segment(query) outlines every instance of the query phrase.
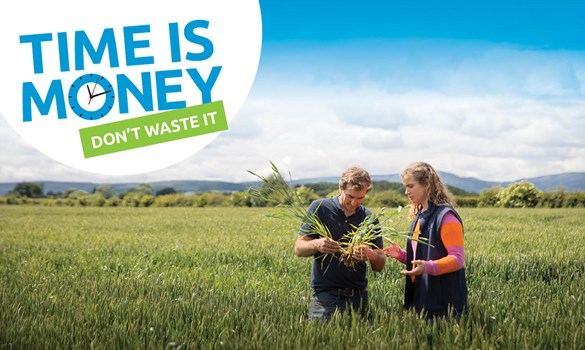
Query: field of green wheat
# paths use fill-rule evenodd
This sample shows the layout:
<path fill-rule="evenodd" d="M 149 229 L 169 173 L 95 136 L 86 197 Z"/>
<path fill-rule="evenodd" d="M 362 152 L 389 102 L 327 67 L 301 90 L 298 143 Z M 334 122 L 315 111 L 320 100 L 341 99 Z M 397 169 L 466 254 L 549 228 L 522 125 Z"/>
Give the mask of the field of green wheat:
<path fill-rule="evenodd" d="M 382 274 L 369 271 L 371 320 L 347 314 L 327 322 L 308 322 L 310 259 L 295 257 L 293 251 L 297 222 L 266 217 L 272 210 L 264 208 L 102 208 L 19 206 L 1 206 L 0 211 L 0 349 L 325 349 L 565 349 L 584 349 L 585 343 L 585 209 L 460 209 L 465 224 L 466 260 L 470 308 L 459 321 L 440 321 L 432 325 L 401 309 L 404 281 L 399 263 L 389 260 Z M 407 228 L 405 220 L 394 222 L 397 227 Z"/>

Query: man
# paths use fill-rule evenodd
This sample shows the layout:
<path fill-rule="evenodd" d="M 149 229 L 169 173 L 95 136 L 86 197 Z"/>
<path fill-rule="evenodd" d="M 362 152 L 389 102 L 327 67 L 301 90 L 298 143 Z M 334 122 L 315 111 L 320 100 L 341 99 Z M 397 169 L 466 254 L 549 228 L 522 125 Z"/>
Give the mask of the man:
<path fill-rule="evenodd" d="M 341 247 L 339 241 L 361 223 L 371 212 L 360 204 L 373 186 L 371 178 L 367 171 L 358 167 L 351 167 L 342 173 L 339 183 L 339 190 L 340 194 L 331 198 L 316 200 L 309 207 L 307 211 L 309 215 L 315 214 L 320 221 L 329 229 L 333 239 L 324 238 L 310 232 L 307 224 L 302 225 L 295 246 L 295 255 L 302 257 L 313 257 L 311 278 L 312 298 L 309 313 L 309 319 L 329 319 L 335 311 L 344 312 L 348 307 L 359 312 L 364 316 L 367 312 L 368 301 L 367 280 L 366 274 L 368 261 L 373 271 L 379 272 L 383 270 L 386 258 L 382 251 L 383 245 L 381 237 L 376 238 L 373 242 L 378 249 L 373 249 L 365 245 L 352 255 L 359 262 L 352 268 L 348 267 L 339 259 Z"/>

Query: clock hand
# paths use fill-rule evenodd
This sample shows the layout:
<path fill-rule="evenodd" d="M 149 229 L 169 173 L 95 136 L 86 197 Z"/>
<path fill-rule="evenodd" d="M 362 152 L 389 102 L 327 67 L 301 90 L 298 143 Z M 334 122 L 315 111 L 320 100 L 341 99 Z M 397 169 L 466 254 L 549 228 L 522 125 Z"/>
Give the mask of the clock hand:
<path fill-rule="evenodd" d="M 92 98 L 105 94 L 111 92 L 109 89 L 108 91 L 106 91 L 93 95 L 92 94 Z"/>
<path fill-rule="evenodd" d="M 88 105 L 90 104 L 93 97 L 91 92 L 89 88 L 89 85 L 86 85 L 87 90 L 89 95 L 89 100 Z"/>
<path fill-rule="evenodd" d="M 88 103 L 88 105 L 90 104 L 93 97 L 96 97 L 92 94 L 94 93 L 99 80 L 99 78 L 98 78 L 95 83 L 92 91 L 90 94 L 90 99 Z M 88 88 L 89 90 L 89 87 Z"/>

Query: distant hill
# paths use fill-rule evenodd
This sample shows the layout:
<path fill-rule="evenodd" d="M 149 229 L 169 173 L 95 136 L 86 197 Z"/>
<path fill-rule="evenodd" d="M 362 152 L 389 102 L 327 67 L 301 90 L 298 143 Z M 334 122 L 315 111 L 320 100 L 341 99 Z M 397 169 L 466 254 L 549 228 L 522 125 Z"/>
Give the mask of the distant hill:
<path fill-rule="evenodd" d="M 530 178 L 507 182 L 501 182 L 487 181 L 474 178 L 462 177 L 446 172 L 438 172 L 446 184 L 471 192 L 480 193 L 484 190 L 498 185 L 505 187 L 514 182 L 525 180 L 532 183 L 542 191 L 554 191 L 563 186 L 566 192 L 585 191 L 585 173 L 567 173 Z M 154 192 L 172 186 L 176 191 L 185 193 L 192 192 L 198 193 L 211 191 L 224 192 L 246 191 L 250 186 L 258 186 L 260 182 L 247 182 L 239 183 L 216 181 L 187 180 L 151 182 Z M 32 181 L 31 182 L 44 184 L 44 192 L 60 193 L 72 188 L 92 192 L 100 183 L 80 182 Z M 334 183 L 338 182 L 338 177 L 321 177 L 319 178 L 309 178 L 291 181 L 295 184 L 300 184 L 326 182 Z M 139 186 L 141 183 L 114 183 L 110 184 L 116 192 L 122 193 Z M 401 182 L 400 176 L 396 174 L 388 175 L 372 175 L 373 181 Z M 12 190 L 17 183 L 12 182 L 8 183 L 0 183 L 0 196 Z"/>
<path fill-rule="evenodd" d="M 560 187 L 564 187 L 566 192 L 585 191 L 585 173 L 567 173 L 522 179 L 506 182 L 487 181 L 469 177 L 460 177 L 454 174 L 446 172 L 439 172 L 441 179 L 447 184 L 464 190 L 470 192 L 480 193 L 485 190 L 498 185 L 504 187 L 521 180 L 525 180 L 533 184 L 542 191 L 555 191 Z M 332 182 L 334 183 L 338 181 L 338 177 L 322 177 L 320 178 L 314 178 L 298 180 L 293 180 L 293 184 L 299 184 L 325 182 Z M 372 175 L 373 181 L 385 181 L 402 183 L 399 174 L 391 174 L 389 175 Z"/>
<path fill-rule="evenodd" d="M 564 173 L 564 174 L 544 176 L 534 178 L 526 179 L 528 181 L 534 184 L 538 188 L 543 191 L 556 191 L 560 186 L 564 187 L 566 191 L 570 192 L 581 191 L 585 191 L 585 173 Z"/>

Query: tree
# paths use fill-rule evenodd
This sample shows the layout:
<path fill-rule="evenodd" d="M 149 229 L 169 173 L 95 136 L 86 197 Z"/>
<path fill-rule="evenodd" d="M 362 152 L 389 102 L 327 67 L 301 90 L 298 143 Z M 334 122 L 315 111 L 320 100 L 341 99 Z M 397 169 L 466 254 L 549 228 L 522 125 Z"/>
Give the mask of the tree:
<path fill-rule="evenodd" d="M 140 184 L 138 188 L 138 192 L 145 195 L 154 195 L 152 185 L 144 183 L 142 184 Z"/>
<path fill-rule="evenodd" d="M 109 199 L 115 197 L 117 194 L 114 190 L 112 186 L 103 184 L 100 184 L 102 185 L 98 185 L 94 190 L 94 194 L 99 194 L 104 197 L 102 198 Z"/>
<path fill-rule="evenodd" d="M 131 188 L 127 191 L 126 195 L 131 194 L 136 194 L 137 196 L 146 195 L 154 195 L 153 189 L 151 185 L 149 184 L 143 183 L 138 186 L 138 188 Z"/>
<path fill-rule="evenodd" d="M 541 191 L 536 188 L 532 183 L 523 180 L 519 182 L 511 184 L 500 192 L 499 197 L 499 204 L 504 207 L 511 208 L 534 207 L 538 204 L 543 195 Z"/>
<path fill-rule="evenodd" d="M 16 184 L 14 188 L 10 193 L 18 197 L 39 198 L 44 197 L 43 189 L 44 185 L 43 184 L 39 184 L 27 182 L 23 182 Z"/>
<path fill-rule="evenodd" d="M 155 195 L 158 197 L 159 196 L 172 194 L 176 194 L 178 192 L 172 187 L 166 187 L 157 191 Z"/>
<path fill-rule="evenodd" d="M 78 200 L 82 198 L 87 198 L 89 195 L 89 193 L 83 190 L 74 188 L 69 188 L 71 189 L 67 189 L 64 193 L 64 196 L 65 198 L 76 199 Z"/>

